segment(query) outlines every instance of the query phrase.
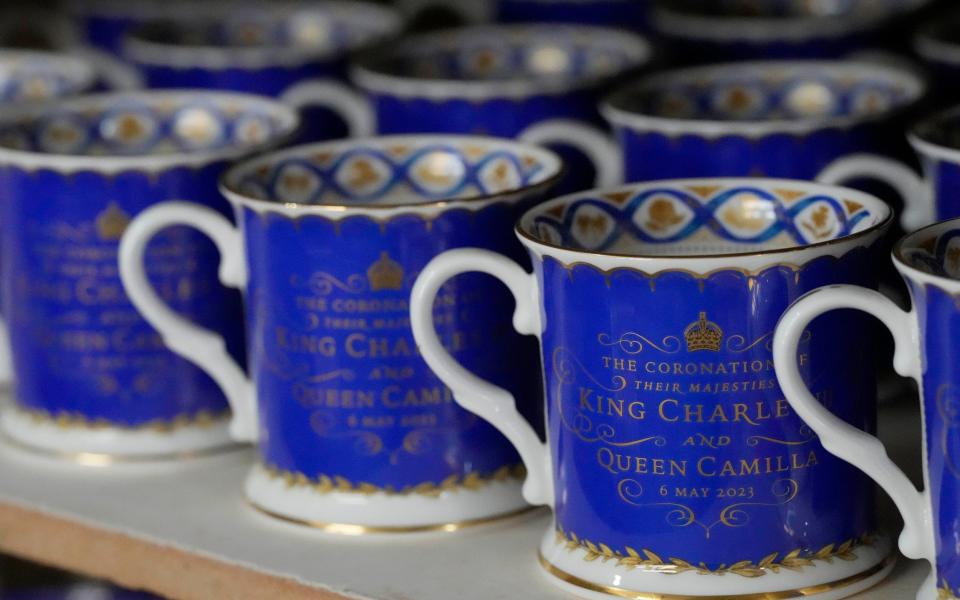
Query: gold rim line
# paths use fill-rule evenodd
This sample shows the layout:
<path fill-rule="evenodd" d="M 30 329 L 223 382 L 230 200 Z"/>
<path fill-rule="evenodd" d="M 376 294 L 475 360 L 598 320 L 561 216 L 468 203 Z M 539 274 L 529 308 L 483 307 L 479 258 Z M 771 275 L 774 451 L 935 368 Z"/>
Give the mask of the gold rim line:
<path fill-rule="evenodd" d="M 537 553 L 541 567 L 551 575 L 568 584 L 590 591 L 630 600 L 788 600 L 816 595 L 856 584 L 877 574 L 892 566 L 896 558 L 891 554 L 869 569 L 837 581 L 796 589 L 780 591 L 733 595 L 682 595 L 642 592 L 590 582 L 560 569 L 548 561 L 542 554 Z"/>
<path fill-rule="evenodd" d="M 231 452 L 241 449 L 244 445 L 234 442 L 227 442 L 222 445 L 196 450 L 176 451 L 168 453 L 146 454 L 139 455 L 76 451 L 76 452 L 61 451 L 32 445 L 15 438 L 5 431 L 0 430 L 0 440 L 7 444 L 30 454 L 91 467 L 104 467 L 116 464 L 129 464 L 174 462 L 190 460 Z"/>
<path fill-rule="evenodd" d="M 274 512 L 259 505 L 246 497 L 246 502 L 254 509 L 272 518 L 300 526 L 306 526 L 326 532 L 350 536 L 355 536 L 371 534 L 398 534 L 440 532 L 451 532 L 505 520 L 531 512 L 540 508 L 535 506 L 528 506 L 491 516 L 448 523 L 407 526 L 374 526 L 326 522 L 292 517 Z"/>

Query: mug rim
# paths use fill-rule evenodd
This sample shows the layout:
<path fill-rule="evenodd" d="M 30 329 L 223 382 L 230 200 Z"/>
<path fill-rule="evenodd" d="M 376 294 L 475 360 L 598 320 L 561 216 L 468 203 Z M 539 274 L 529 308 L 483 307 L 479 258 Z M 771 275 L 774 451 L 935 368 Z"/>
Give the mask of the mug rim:
<path fill-rule="evenodd" d="M 78 94 L 91 89 L 97 82 L 98 75 L 95 66 L 82 57 L 71 54 L 64 49 L 41 50 L 18 48 L 2 48 L 0 52 L 0 62 L 8 58 L 13 59 L 21 58 L 26 60 L 33 59 L 41 60 L 52 66 L 54 70 L 70 78 L 73 84 L 65 96 L 54 96 L 41 101 L 46 103 L 77 96 Z"/>
<path fill-rule="evenodd" d="M 584 258 L 577 262 L 590 264 L 590 257 L 616 259 L 620 261 L 642 264 L 668 261 L 693 267 L 695 263 L 711 260 L 746 259 L 756 257 L 782 257 L 849 243 L 872 235 L 889 227 L 895 219 L 894 212 L 887 203 L 873 195 L 851 188 L 795 179 L 746 177 L 704 177 L 657 180 L 631 183 L 611 188 L 601 188 L 568 194 L 547 201 L 530 208 L 517 221 L 513 230 L 527 248 L 539 247 Z M 844 195 L 884 209 L 887 213 L 878 222 L 862 230 L 836 238 L 819 242 L 757 251 L 669 255 L 665 254 L 628 254 L 613 252 L 577 249 L 543 241 L 526 231 L 524 223 L 536 213 L 543 213 L 550 207 L 563 205 L 579 198 L 589 198 L 597 195 L 629 191 L 635 193 L 650 188 L 670 186 L 688 186 L 692 185 L 709 185 L 769 188 L 776 186 L 800 186 L 813 193 L 829 194 L 835 196 Z"/>
<path fill-rule="evenodd" d="M 217 23 L 217 11 L 212 7 L 206 11 L 198 10 L 199 19 L 195 22 L 154 18 L 124 33 L 121 39 L 121 56 L 139 65 L 164 67 L 178 69 L 200 69 L 219 70 L 232 68 L 257 69 L 279 66 L 294 66 L 317 61 L 332 60 L 358 52 L 399 33 L 403 26 L 400 14 L 389 7 L 364 0 L 324 0 L 319 3 L 297 2 L 280 2 L 275 9 L 289 11 L 289 15 L 322 14 L 326 11 L 348 14 L 365 19 L 377 19 L 382 28 L 361 42 L 340 48 L 315 48 L 307 46 L 272 44 L 245 46 L 225 46 L 213 44 L 185 44 L 174 41 L 158 41 L 150 39 L 145 35 L 162 26 L 170 26 L 177 30 Z M 264 12 L 263 5 L 249 4 L 260 13 Z"/>
<path fill-rule="evenodd" d="M 159 171 L 177 167 L 195 167 L 224 160 L 232 160 L 251 154 L 261 152 L 283 142 L 295 134 L 302 123 L 296 109 L 284 103 L 268 97 L 247 93 L 188 88 L 190 89 L 109 91 L 64 98 L 32 109 L 12 109 L 0 112 L 0 125 L 14 125 L 23 118 L 34 119 L 53 114 L 60 110 L 81 110 L 85 107 L 106 102 L 105 108 L 112 106 L 111 102 L 126 99 L 138 100 L 177 99 L 200 97 L 221 102 L 235 100 L 247 105 L 259 105 L 268 108 L 272 115 L 278 117 L 281 126 L 273 135 L 261 142 L 247 146 L 232 145 L 216 149 L 139 155 L 109 154 L 96 155 L 86 154 L 69 154 L 18 149 L 0 144 L 0 163 L 13 165 L 29 170 L 47 169 L 62 172 L 88 171 L 106 173 L 134 170 Z"/>
<path fill-rule="evenodd" d="M 876 27 L 908 11 L 919 9 L 931 0 L 909 0 L 907 6 L 877 14 L 852 15 L 823 15 L 789 16 L 785 17 L 740 15 L 724 16 L 707 15 L 663 6 L 655 7 L 652 19 L 656 32 L 670 36 L 714 42 L 737 42 L 746 40 L 750 43 L 770 43 L 783 40 L 794 43 L 820 38 L 837 38 Z"/>
<path fill-rule="evenodd" d="M 936 38 L 937 32 L 942 28 L 950 26 L 960 26 L 960 15 L 955 15 L 942 22 L 929 23 L 921 27 L 914 35 L 912 41 L 913 50 L 924 60 L 952 65 L 960 65 L 960 39 L 956 43 Z"/>
<path fill-rule="evenodd" d="M 654 56 L 654 47 L 646 36 L 627 30 L 596 25 L 557 23 L 498 23 L 455 27 L 400 37 L 396 45 L 373 48 L 358 56 L 350 65 L 350 78 L 359 87 L 367 92 L 400 96 L 424 97 L 434 99 L 470 98 L 475 100 L 502 97 L 518 98 L 562 93 L 589 88 L 649 64 Z M 432 78 L 393 73 L 381 66 L 385 60 L 394 58 L 406 48 L 415 48 L 449 38 L 457 40 L 455 46 L 461 49 L 464 36 L 481 37 L 484 32 L 494 32 L 500 35 L 510 35 L 516 32 L 530 32 L 547 31 L 561 29 L 589 37 L 589 43 L 604 40 L 615 39 L 622 47 L 629 47 L 631 54 L 629 63 L 609 74 L 541 80 L 528 77 L 514 77 L 506 79 L 452 78 Z"/>
<path fill-rule="evenodd" d="M 908 243 L 912 243 L 917 239 L 938 229 L 952 229 L 960 230 L 960 217 L 948 219 L 929 224 L 904 235 L 894 244 L 891 254 L 894 264 L 902 276 L 923 284 L 932 284 L 944 289 L 948 289 L 954 293 L 960 293 L 960 278 L 956 278 L 945 275 L 940 275 L 923 270 L 912 265 L 907 260 L 904 252 Z"/>
<path fill-rule="evenodd" d="M 801 135 L 824 129 L 845 128 L 889 117 L 912 107 L 922 99 L 928 88 L 928 83 L 919 70 L 893 65 L 881 65 L 874 62 L 847 58 L 843 59 L 775 59 L 720 63 L 667 70 L 643 77 L 619 87 L 605 97 L 600 104 L 600 112 L 613 125 L 635 129 L 663 131 L 676 135 L 688 133 L 712 137 L 727 135 L 740 135 L 754 137 L 782 133 Z M 901 103 L 892 105 L 881 113 L 858 115 L 840 115 L 824 117 L 804 117 L 795 119 L 739 120 L 675 118 L 632 111 L 622 105 L 624 100 L 631 94 L 645 87 L 658 87 L 679 77 L 703 74 L 749 72 L 764 68 L 798 69 L 804 67 L 837 72 L 850 71 L 862 72 L 864 69 L 901 79 L 907 83 L 909 97 Z"/>
<path fill-rule="evenodd" d="M 357 214 L 372 214 L 384 216 L 444 209 L 452 205 L 475 205 L 480 206 L 529 194 L 539 189 L 547 190 L 556 184 L 566 172 L 565 164 L 556 153 L 548 148 L 511 139 L 489 136 L 461 134 L 398 134 L 323 141 L 298 145 L 258 155 L 233 165 L 219 176 L 218 188 L 231 204 L 249 206 L 255 210 L 291 213 L 302 215 L 314 214 L 343 218 Z M 537 154 L 552 169 L 543 180 L 491 194 L 478 194 L 462 197 L 390 204 L 344 203 L 311 204 L 254 198 L 238 189 L 235 181 L 240 175 L 274 163 L 289 157 L 306 156 L 321 150 L 334 150 L 374 143 L 385 145 L 407 141 L 426 141 L 431 140 L 456 144 L 481 143 L 495 143 L 503 147 Z"/>

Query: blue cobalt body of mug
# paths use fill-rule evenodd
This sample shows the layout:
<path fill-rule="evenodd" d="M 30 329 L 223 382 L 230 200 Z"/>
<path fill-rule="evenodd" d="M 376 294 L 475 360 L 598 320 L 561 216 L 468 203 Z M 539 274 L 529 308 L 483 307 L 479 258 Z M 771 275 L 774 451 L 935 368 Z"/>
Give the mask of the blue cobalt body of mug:
<path fill-rule="evenodd" d="M 917 594 L 918 600 L 946 600 L 960 598 L 960 553 L 955 540 L 960 521 L 960 373 L 956 340 L 960 334 L 960 220 L 954 219 L 922 228 L 899 241 L 893 249 L 893 261 L 909 289 L 913 309 L 908 312 L 876 292 L 851 286 L 836 286 L 815 290 L 790 307 L 776 331 L 775 358 L 777 372 L 788 401 L 834 453 L 869 474 L 894 500 L 906 523 L 900 539 L 900 550 L 908 557 L 929 560 L 934 569 Z M 809 321 L 831 316 L 838 308 L 849 314 L 851 307 L 876 316 L 890 329 L 896 342 L 895 367 L 900 374 L 916 379 L 922 396 L 924 491 L 919 491 L 891 460 L 878 440 L 855 435 L 846 424 L 833 419 L 797 376 L 796 337 Z"/>
<path fill-rule="evenodd" d="M 415 334 L 425 359 L 454 391 L 457 401 L 490 419 L 515 442 L 528 467 L 527 499 L 554 507 L 556 525 L 541 544 L 541 565 L 570 589 L 600 591 L 624 597 L 664 594 L 668 597 L 760 597 L 767 592 L 785 598 L 855 593 L 887 573 L 889 544 L 876 536 L 872 487 L 865 477 L 827 453 L 783 398 L 775 377 L 771 348 L 775 324 L 792 300 L 819 286 L 847 282 L 876 287 L 881 239 L 893 216 L 883 201 L 857 191 L 787 180 L 743 179 L 694 179 L 654 182 L 568 196 L 531 208 L 518 223 L 518 233 L 533 260 L 533 275 L 486 251 L 449 252 L 427 266 L 416 285 L 411 310 Z M 507 413 L 510 398 L 471 381 L 431 338 L 430 292 L 449 275 L 474 270 L 495 274 L 506 282 L 517 298 L 516 325 L 540 338 L 547 400 L 547 446 Z M 838 416 L 861 430 L 873 431 L 876 405 L 869 320 L 837 314 L 814 324 L 804 336 L 801 347 L 803 366 L 816 392 Z"/>
<path fill-rule="evenodd" d="M 894 132 L 904 112 L 922 96 L 925 83 L 916 75 L 896 68 L 852 61 L 764 61 L 752 63 L 698 67 L 653 75 L 612 94 L 601 110 L 614 127 L 623 155 L 625 181 L 644 181 L 672 177 L 709 176 L 765 176 L 811 179 L 835 159 L 853 153 L 869 151 L 898 155 L 908 151 Z"/>
<path fill-rule="evenodd" d="M 496 20 L 502 22 L 554 22 L 610 26 L 645 31 L 649 25 L 649 15 L 653 2 L 645 0 L 498 0 L 496 10 Z"/>
<path fill-rule="evenodd" d="M 124 36 L 132 30 L 149 22 L 164 18 L 194 19 L 211 10 L 211 3 L 199 3 L 192 0 L 67 0 L 63 4 L 66 11 L 72 19 L 83 41 L 93 46 L 114 54 L 121 53 Z"/>
<path fill-rule="evenodd" d="M 704 2 L 700 0 L 673 3 L 656 8 L 651 17 L 651 28 L 678 60 L 697 63 L 767 59 L 804 58 L 838 58 L 877 43 L 885 29 L 899 22 L 927 4 L 930 0 L 915 0 L 884 2 L 869 0 L 824 3 L 808 2 L 760 2 L 737 0 Z"/>
<path fill-rule="evenodd" d="M 234 206 L 240 230 L 233 230 L 223 218 L 189 205 L 164 206 L 134 222 L 124 241 L 125 285 L 144 315 L 163 332 L 171 347 L 205 367 L 224 386 L 236 414 L 236 435 L 258 439 L 260 462 L 247 481 L 247 497 L 254 505 L 270 513 L 340 531 L 454 529 L 460 524 L 522 509 L 519 457 L 492 426 L 456 405 L 450 393 L 421 359 L 410 330 L 407 300 L 416 275 L 430 259 L 446 249 L 476 244 L 518 258 L 524 254 L 511 229 L 522 210 L 541 200 L 560 174 L 560 160 L 546 150 L 493 137 L 395 136 L 304 146 L 252 160 L 229 171 L 222 188 Z M 154 231 L 169 223 L 194 224 L 219 241 L 233 283 L 245 289 L 250 380 L 226 357 L 212 364 L 204 362 L 217 353 L 215 345 L 179 343 L 191 337 L 139 283 L 140 247 Z M 526 376 L 536 367 L 536 346 L 510 328 L 510 294 L 489 278 L 477 275 L 452 281 L 435 308 L 447 346 L 475 370 L 526 398 L 527 413 L 538 413 L 539 385 Z"/>
<path fill-rule="evenodd" d="M 552 123 L 572 121 L 599 126 L 603 123 L 596 105 L 612 80 L 645 66 L 651 60 L 651 48 L 642 37 L 628 32 L 594 26 L 540 25 L 477 26 L 412 36 L 361 59 L 352 70 L 352 79 L 367 96 L 376 131 L 383 134 L 427 132 L 494 135 L 504 137 L 518 137 L 535 143 L 556 142 L 550 128 Z M 582 139 L 570 139 L 557 149 L 570 169 L 561 187 L 581 189 L 591 186 L 594 170 L 605 169 L 606 155 L 597 155 Z"/>
<path fill-rule="evenodd" d="M 170 198 L 188 199 L 228 213 L 228 206 L 217 190 L 217 178 L 228 162 L 288 137 L 297 125 L 293 110 L 276 102 L 248 95 L 198 92 L 99 94 L 56 103 L 27 114 L 17 113 L 0 120 L 0 206 L 3 308 L 10 332 L 14 362 L 14 404 L 0 418 L 0 426 L 9 437 L 33 447 L 67 454 L 168 455 L 226 444 L 226 402 L 214 383 L 201 371 L 165 349 L 159 336 L 138 314 L 124 294 L 117 269 L 118 242 L 129 221 L 147 207 Z M 209 242 L 194 231 L 181 229 L 165 232 L 150 248 L 152 283 L 181 311 L 225 332 L 241 318 L 240 303 L 216 282 L 217 254 Z M 230 340 L 233 350 L 243 351 L 239 331 Z"/>
<path fill-rule="evenodd" d="M 310 85 L 324 80 L 345 81 L 349 55 L 399 31 L 401 27 L 400 17 L 389 9 L 364 2 L 331 2 L 314 3 L 296 2 L 276 6 L 258 5 L 235 11 L 226 6 L 212 8 L 193 21 L 177 20 L 161 23 L 151 23 L 131 31 L 125 38 L 121 55 L 140 70 L 149 88 L 190 88 L 231 90 L 279 97 L 297 106 L 302 112 L 301 140 L 313 140 L 346 137 L 350 123 L 341 121 L 339 114 L 313 101 Z"/>

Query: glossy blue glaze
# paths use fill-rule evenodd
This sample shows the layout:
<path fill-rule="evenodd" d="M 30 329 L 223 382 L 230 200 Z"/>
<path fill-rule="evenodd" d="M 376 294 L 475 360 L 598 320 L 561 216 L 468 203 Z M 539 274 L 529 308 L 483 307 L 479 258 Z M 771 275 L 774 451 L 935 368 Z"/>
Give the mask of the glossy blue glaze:
<path fill-rule="evenodd" d="M 571 2 L 567 1 L 539 0 L 499 0 L 497 7 L 497 20 L 501 22 L 558 22 L 580 24 L 592 24 L 628 28 L 643 31 L 648 29 L 652 1 L 646 0 L 595 0 Z"/>
<path fill-rule="evenodd" d="M 695 257 L 810 244 L 861 232 L 878 223 L 878 201 L 870 208 L 826 192 L 789 193 L 790 184 L 741 186 L 707 181 L 569 197 L 527 214 L 519 227 L 529 236 L 555 247 L 642 257 L 629 265 L 603 271 L 589 252 L 561 262 L 552 256 L 532 257 L 541 295 L 543 322 L 542 345 L 558 530 L 567 541 L 586 550 L 602 545 L 620 557 L 659 557 L 676 565 L 675 559 L 716 572 L 740 563 L 747 573 L 767 559 L 777 563 L 791 554 L 809 558 L 826 547 L 866 543 L 874 529 L 873 486 L 860 472 L 828 453 L 784 399 L 775 377 L 771 348 L 774 328 L 785 309 L 804 293 L 823 285 L 850 283 L 876 288 L 882 243 L 865 243 L 833 257 L 815 253 L 797 264 L 794 256 L 756 270 L 740 269 L 737 255 L 726 258 L 726 265 L 701 275 L 690 270 Z M 868 432 L 875 429 L 874 328 L 867 317 L 847 311 L 819 318 L 802 338 L 800 367 L 814 394 L 844 420 Z M 676 256 L 676 268 L 656 262 L 661 254 Z"/>
<path fill-rule="evenodd" d="M 277 104 L 242 96 L 152 93 L 148 96 L 137 94 L 102 95 L 56 105 L 24 122 L 12 121 L 1 125 L 7 147 L 0 151 L 0 206 L 3 308 L 10 332 L 14 360 L 15 398 L 18 407 L 43 418 L 64 419 L 71 423 L 136 427 L 149 425 L 161 428 L 225 414 L 226 401 L 213 381 L 199 369 L 166 349 L 160 336 L 139 315 L 126 297 L 118 274 L 117 248 L 128 221 L 150 206 L 172 199 L 196 202 L 229 215 L 229 206 L 217 190 L 217 178 L 230 160 L 288 132 L 294 126 L 294 115 Z M 173 228 L 160 234 L 147 249 L 148 274 L 161 296 L 183 315 L 228 335 L 228 348 L 243 359 L 242 332 L 234 326 L 243 318 L 239 296 L 220 287 L 217 277 L 218 256 L 211 242 L 190 228 Z M 221 112 L 227 105 L 235 109 L 228 118 Z M 165 163 L 164 153 L 179 153 Z M 86 161 L 71 167 L 70 161 Z"/>
<path fill-rule="evenodd" d="M 923 82 L 908 73 L 844 61 L 816 63 L 770 61 L 751 63 L 750 68 L 730 65 L 689 69 L 653 76 L 615 93 L 608 101 L 603 112 L 613 124 L 623 152 L 626 181 L 647 181 L 668 178 L 711 176 L 763 176 L 812 179 L 833 160 L 852 152 L 872 152 L 903 157 L 908 151 L 896 128 L 907 108 L 923 93 Z"/>
<path fill-rule="evenodd" d="M 306 146 L 236 168 L 226 179 L 228 188 L 244 192 L 261 202 L 234 200 L 244 234 L 249 280 L 246 291 L 250 372 L 255 382 L 259 408 L 261 460 L 274 472 L 304 478 L 317 485 L 331 480 L 358 489 L 365 485 L 390 492 L 409 493 L 442 485 L 516 475 L 517 454 L 491 425 L 459 407 L 448 390 L 420 357 L 409 326 L 409 295 L 418 272 L 437 254 L 456 247 L 483 247 L 520 259 L 524 253 L 511 228 L 522 210 L 544 199 L 547 167 L 502 142 L 483 138 L 383 138 L 370 142 Z M 489 276 L 473 274 L 456 278 L 443 289 L 435 314 L 441 339 L 468 368 L 514 391 L 530 421 L 541 421 L 539 384 L 528 376 L 536 367 L 536 343 L 513 332 L 511 324 L 512 301 L 507 290 Z M 523 190 L 498 200 L 455 200 L 505 189 L 494 181 L 504 176 L 511 178 L 510 189 Z M 418 205 L 388 217 L 370 206 L 409 202 Z M 329 204 L 363 208 L 346 216 L 309 210 Z M 298 202 L 302 208 L 279 212 L 276 202 Z M 448 206 L 429 208 L 429 202 L 452 198 Z"/>

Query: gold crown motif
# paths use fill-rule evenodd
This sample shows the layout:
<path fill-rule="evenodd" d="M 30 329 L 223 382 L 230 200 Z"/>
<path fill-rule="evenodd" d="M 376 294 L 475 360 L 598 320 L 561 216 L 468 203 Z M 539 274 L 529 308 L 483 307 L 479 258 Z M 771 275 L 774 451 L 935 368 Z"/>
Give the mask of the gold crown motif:
<path fill-rule="evenodd" d="M 372 291 L 385 290 L 403 290 L 404 271 L 401 265 L 389 257 L 388 252 L 381 252 L 380 258 L 369 267 L 367 271 L 367 277 Z"/>
<path fill-rule="evenodd" d="M 718 352 L 720 351 L 723 334 L 722 329 L 714 323 L 707 320 L 706 312 L 700 312 L 698 320 L 688 325 L 684 331 L 684 335 L 686 342 L 688 352 L 704 350 Z"/>
<path fill-rule="evenodd" d="M 96 219 L 97 236 L 104 241 L 114 241 L 120 239 L 125 231 L 131 220 L 128 214 L 123 211 L 115 202 L 111 202 L 106 209 L 99 214 Z"/>

